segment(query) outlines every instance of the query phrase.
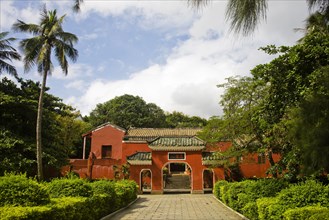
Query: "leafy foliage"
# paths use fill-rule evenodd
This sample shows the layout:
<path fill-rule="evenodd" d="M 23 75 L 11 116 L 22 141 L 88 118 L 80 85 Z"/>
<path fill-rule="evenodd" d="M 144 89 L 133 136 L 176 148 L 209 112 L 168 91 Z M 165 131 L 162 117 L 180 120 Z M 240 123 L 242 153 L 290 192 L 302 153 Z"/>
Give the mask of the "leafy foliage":
<path fill-rule="evenodd" d="M 124 94 L 126 95 L 119 96 L 102 104 L 98 104 L 94 110 L 90 114 L 88 118 L 89 122 L 94 126 L 97 126 L 104 123 L 109 122 L 116 125 L 126 129 L 130 127 L 137 127 L 158 128 L 167 127 L 171 128 L 192 127 L 203 127 L 207 122 L 206 120 L 196 116 L 191 117 L 184 114 L 180 112 L 166 113 L 159 107 L 153 103 L 146 103 L 141 97 Z"/>
<path fill-rule="evenodd" d="M 98 104 L 96 108 L 91 112 L 89 119 L 90 123 L 94 126 L 97 126 L 104 123 L 109 122 L 124 128 L 127 129 L 130 127 L 163 127 L 165 120 L 165 116 L 163 110 L 159 108 L 159 107 L 152 103 L 147 104 L 141 97 L 129 95 L 123 95 L 115 98 L 102 104 Z"/>
<path fill-rule="evenodd" d="M 15 50 L 17 49 L 13 48 L 10 44 L 17 39 L 14 38 L 6 38 L 9 33 L 7 32 L 0 32 L 0 74 L 4 72 L 6 72 L 14 76 L 17 76 L 17 72 L 15 67 L 12 65 L 8 63 L 8 61 L 10 62 L 13 60 L 20 60 L 20 54 Z"/>
<path fill-rule="evenodd" d="M 48 184 L 47 189 L 49 193 L 52 198 L 67 197 L 89 197 L 93 195 L 92 189 L 88 182 L 84 180 L 80 179 L 54 179 Z"/>
<path fill-rule="evenodd" d="M 35 132 L 37 108 L 38 102 L 39 84 L 29 80 L 17 79 L 19 84 L 15 84 L 15 82 L 4 77 L 0 82 L 0 117 L 1 121 L 0 128 L 0 148 L 2 153 L 0 157 L 0 175 L 3 175 L 5 171 L 26 172 L 29 177 L 36 174 Z M 43 147 L 44 165 L 46 169 L 53 169 L 57 170 L 67 163 L 68 156 L 80 156 L 82 153 L 82 145 L 81 134 L 90 129 L 90 125 L 79 119 L 79 114 L 70 107 L 66 105 L 58 98 L 49 94 L 46 91 L 44 100 L 43 143 Z"/>
<path fill-rule="evenodd" d="M 48 193 L 44 186 L 40 184 L 35 180 L 27 178 L 25 174 L 17 175 L 10 173 L 4 176 L 0 177 L 0 206 L 10 205 L 15 206 L 34 206 L 46 204 L 50 202 L 50 198 Z"/>

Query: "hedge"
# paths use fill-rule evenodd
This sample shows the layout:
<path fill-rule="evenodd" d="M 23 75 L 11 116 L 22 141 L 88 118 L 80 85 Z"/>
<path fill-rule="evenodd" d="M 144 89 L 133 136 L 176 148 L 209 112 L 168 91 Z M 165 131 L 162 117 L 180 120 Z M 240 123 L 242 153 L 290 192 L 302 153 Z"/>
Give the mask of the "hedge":
<path fill-rule="evenodd" d="M 283 215 L 284 219 L 289 220 L 306 220 L 315 215 L 317 216 L 317 215 L 325 213 L 327 214 L 329 213 L 329 209 L 325 207 L 317 206 L 308 206 L 299 208 L 291 209 L 290 209 L 284 212 Z M 329 219 L 329 216 L 327 216 L 327 219 Z"/>
<path fill-rule="evenodd" d="M 123 180 L 115 183 L 115 191 L 117 198 L 116 203 L 121 207 L 123 207 L 129 204 L 129 203 L 137 198 L 137 194 L 138 186 L 135 181 L 131 180 Z"/>
<path fill-rule="evenodd" d="M 33 206 L 46 204 L 50 202 L 50 198 L 48 193 L 46 189 L 43 185 L 38 183 L 36 180 L 32 179 L 26 177 L 26 174 L 18 174 L 20 175 L 12 174 L 5 174 L 5 176 L 0 177 L 0 206 L 10 205 L 15 206 Z"/>
<path fill-rule="evenodd" d="M 93 192 L 91 187 L 88 182 L 82 179 L 66 179 L 62 178 L 64 179 L 55 179 L 50 182 L 47 187 L 49 193 L 52 198 L 67 197 L 88 197 L 92 196 Z"/>
<path fill-rule="evenodd" d="M 11 206 L 7 205 L 0 208 L 0 219 L 32 219 L 41 220 L 45 219 L 50 220 L 56 220 L 60 219 L 71 220 L 79 220 L 99 219 L 128 204 L 132 201 L 137 198 L 137 185 L 134 181 L 126 180 L 114 182 L 102 180 L 89 183 L 83 180 L 75 179 L 75 181 L 64 179 L 61 180 L 57 179 L 47 185 L 49 191 L 53 188 L 52 197 L 47 204 L 40 206 L 22 207 L 24 206 Z M 89 197 L 63 197 L 67 194 L 72 194 L 85 195 L 86 189 L 88 193 Z M 82 190 L 85 193 L 78 193 L 78 189 Z M 60 194 L 59 192 L 62 187 L 64 192 Z M 77 189 L 73 188 L 77 185 Z M 53 198 L 57 196 L 59 198 Z"/>
<path fill-rule="evenodd" d="M 328 213 L 329 203 L 329 186 L 325 186 L 321 183 L 314 180 L 309 180 L 302 183 L 294 184 L 290 185 L 284 181 L 276 179 L 264 179 L 262 180 L 252 181 L 250 180 L 239 182 L 228 183 L 223 181 L 220 181 L 215 184 L 214 195 L 235 210 L 241 213 L 250 219 L 256 220 L 279 219 L 303 219 L 294 216 L 304 215 L 304 219 L 311 218 L 316 219 L 313 215 L 315 212 L 309 210 L 323 210 L 315 215 L 320 219 L 327 219 L 323 213 Z M 310 208 L 301 208 L 303 207 L 312 207 Z"/>

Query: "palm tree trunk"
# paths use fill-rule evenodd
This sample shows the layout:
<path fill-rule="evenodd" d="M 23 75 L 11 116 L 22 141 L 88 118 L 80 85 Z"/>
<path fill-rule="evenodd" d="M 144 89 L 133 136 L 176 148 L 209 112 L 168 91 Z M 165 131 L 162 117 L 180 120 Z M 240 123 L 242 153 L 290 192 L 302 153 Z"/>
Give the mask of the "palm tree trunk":
<path fill-rule="evenodd" d="M 43 74 L 43 79 L 40 92 L 38 106 L 37 118 L 36 133 L 37 161 L 37 171 L 38 179 L 39 181 L 43 180 L 43 173 L 42 154 L 42 125 L 43 105 L 43 99 L 47 77 L 47 70 L 45 70 Z"/>

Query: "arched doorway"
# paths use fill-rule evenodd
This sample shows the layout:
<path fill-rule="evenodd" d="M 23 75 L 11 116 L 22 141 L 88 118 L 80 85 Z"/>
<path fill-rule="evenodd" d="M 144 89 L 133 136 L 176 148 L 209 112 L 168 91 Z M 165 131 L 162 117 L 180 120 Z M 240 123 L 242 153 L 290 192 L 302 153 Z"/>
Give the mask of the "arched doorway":
<path fill-rule="evenodd" d="M 209 169 L 205 169 L 203 172 L 203 186 L 204 192 L 210 192 L 211 194 L 213 187 L 213 179 L 214 181 L 213 175 L 214 177 L 213 171 Z"/>
<path fill-rule="evenodd" d="M 142 193 L 150 193 L 152 189 L 152 173 L 150 169 L 143 169 L 142 171 L 141 169 L 140 176 L 140 189 Z"/>
<path fill-rule="evenodd" d="M 192 171 L 190 166 L 185 162 L 172 162 L 165 164 L 162 169 L 162 188 L 164 193 L 177 192 L 185 192 L 190 193 L 192 189 Z"/>

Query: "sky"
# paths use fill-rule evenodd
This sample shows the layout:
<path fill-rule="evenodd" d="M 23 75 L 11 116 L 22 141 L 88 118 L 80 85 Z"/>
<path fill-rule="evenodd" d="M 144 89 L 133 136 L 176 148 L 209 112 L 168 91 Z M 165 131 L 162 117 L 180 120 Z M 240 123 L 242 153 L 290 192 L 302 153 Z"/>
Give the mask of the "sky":
<path fill-rule="evenodd" d="M 37 0 L 0 0 L 0 32 L 9 31 L 11 37 L 15 37 L 20 40 L 30 36 L 12 32 L 11 27 L 14 22 L 19 19 L 27 23 L 38 23 L 41 8 L 45 3 L 48 10 L 57 9 L 58 16 L 66 14 L 63 26 L 65 31 L 73 33 L 80 39 L 75 47 L 79 52 L 79 57 L 76 63 L 70 62 L 68 76 L 64 75 L 54 60 L 54 69 L 47 81 L 50 93 L 62 99 L 64 103 L 71 105 L 80 111 L 82 115 L 87 115 L 95 108 L 98 103 L 103 103 L 117 96 L 128 94 L 141 97 L 148 103 L 154 103 L 167 112 L 179 111 L 191 116 L 199 116 L 205 118 L 213 116 L 220 116 L 222 112 L 219 100 L 224 91 L 216 86 L 226 82 L 226 78 L 234 76 L 250 76 L 250 70 L 257 65 L 270 62 L 274 57 L 263 53 L 259 48 L 268 45 L 293 45 L 302 37 L 303 33 L 294 31 L 295 28 L 302 28 L 309 13 L 305 0 L 268 0 L 267 19 L 260 24 L 252 36 L 246 37 L 235 35 L 230 31 L 229 23 L 225 18 L 226 0 L 214 0 L 201 10 L 194 9 L 188 5 L 187 1 L 171 0 L 144 1 L 85 0 L 81 7 L 81 12 L 77 14 L 72 12 L 71 8 L 73 0 L 68 1 L 64 0 L 41 1 Z M 42 80 L 40 74 L 34 69 L 24 74 L 22 61 L 13 61 L 21 77 L 38 81 Z M 1 77 L 9 76 L 2 73 Z M 12 45 L 17 46 L 18 41 Z"/>

